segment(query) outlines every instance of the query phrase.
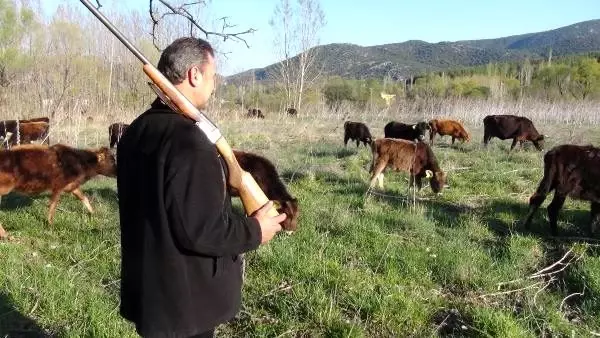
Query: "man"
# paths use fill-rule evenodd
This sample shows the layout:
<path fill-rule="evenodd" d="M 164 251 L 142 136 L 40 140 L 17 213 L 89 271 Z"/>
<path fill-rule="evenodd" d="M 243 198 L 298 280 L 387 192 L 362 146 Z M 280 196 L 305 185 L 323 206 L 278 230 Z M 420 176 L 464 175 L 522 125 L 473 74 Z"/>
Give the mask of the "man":
<path fill-rule="evenodd" d="M 273 203 L 268 203 L 249 218 L 232 212 L 231 201 L 226 185 L 227 168 L 214 146 L 189 118 L 173 111 L 157 98 L 149 109 L 132 122 L 118 143 L 118 169 L 117 180 L 120 214 L 122 262 L 121 271 L 121 316 L 135 323 L 138 334 L 147 337 L 212 337 L 216 326 L 233 318 L 239 309 L 241 301 L 241 260 L 239 254 L 252 250 L 272 239 L 281 228 L 279 223 L 286 219 L 284 214 L 269 218 L 266 213 Z M 208 42 L 194 38 L 181 38 L 176 40 L 163 51 L 157 67 L 198 109 L 204 109 L 214 89 L 216 69 L 213 50 Z"/>

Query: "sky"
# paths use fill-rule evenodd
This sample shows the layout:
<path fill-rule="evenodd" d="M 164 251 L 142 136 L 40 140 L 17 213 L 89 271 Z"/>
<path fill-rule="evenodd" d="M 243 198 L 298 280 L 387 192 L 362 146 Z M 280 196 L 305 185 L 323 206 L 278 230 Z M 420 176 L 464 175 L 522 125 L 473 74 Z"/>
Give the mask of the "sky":
<path fill-rule="evenodd" d="M 412 40 L 421 40 L 433 43 L 438 42 L 494 38 L 549 30 L 587 20 L 600 19 L 600 1 L 596 0 L 430 0 L 373 0 L 369 1 L 319 0 L 327 22 L 320 32 L 319 44 L 340 43 L 351 43 L 363 46 L 368 46 Z M 214 27 L 214 18 L 227 16 L 230 23 L 236 25 L 230 32 L 243 31 L 249 28 L 257 29 L 255 33 L 244 36 L 251 48 L 242 43 L 229 41 L 219 45 L 220 51 L 227 53 L 225 57 L 219 57 L 219 70 L 224 76 L 250 69 L 267 66 L 279 60 L 273 44 L 275 33 L 268 22 L 273 16 L 275 6 L 282 0 L 209 0 L 208 4 L 198 20 L 208 27 Z M 138 10 L 147 14 L 149 0 L 101 0 L 104 9 L 119 10 Z M 45 13 L 49 16 L 60 3 L 80 3 L 75 0 L 42 0 Z"/>

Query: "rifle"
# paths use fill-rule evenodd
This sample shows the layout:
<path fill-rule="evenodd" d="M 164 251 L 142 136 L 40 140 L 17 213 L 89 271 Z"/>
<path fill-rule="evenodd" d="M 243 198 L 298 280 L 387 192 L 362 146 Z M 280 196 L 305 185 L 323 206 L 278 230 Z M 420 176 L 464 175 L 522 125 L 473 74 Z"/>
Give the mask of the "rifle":
<path fill-rule="evenodd" d="M 79 0 L 132 52 L 143 64 L 143 71 L 152 81 L 150 85 L 162 100 L 174 110 L 194 120 L 197 127 L 206 135 L 210 142 L 214 144 L 226 163 L 229 173 L 228 184 L 237 190 L 247 215 L 251 215 L 269 201 L 250 173 L 241 168 L 230 146 L 215 124 L 211 121 L 190 102 L 158 69 L 154 67 L 146 57 L 134 46 L 124 36 L 106 17 L 87 0 Z M 267 214 L 272 217 L 277 216 L 278 212 L 272 207 Z"/>

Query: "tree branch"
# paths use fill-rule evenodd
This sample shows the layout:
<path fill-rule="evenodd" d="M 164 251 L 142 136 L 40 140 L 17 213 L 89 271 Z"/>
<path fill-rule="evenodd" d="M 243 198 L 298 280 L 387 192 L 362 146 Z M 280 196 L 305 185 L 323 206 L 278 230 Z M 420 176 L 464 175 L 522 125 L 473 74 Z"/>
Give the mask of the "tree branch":
<path fill-rule="evenodd" d="M 152 22 L 152 33 L 151 33 L 154 46 L 161 52 L 161 48 L 158 46 L 157 37 L 157 28 L 161 20 L 165 18 L 168 15 L 176 15 L 185 18 L 190 23 L 190 36 L 193 36 L 194 27 L 201 32 L 208 38 L 211 35 L 220 37 L 225 41 L 229 39 L 239 42 L 243 42 L 249 49 L 250 47 L 243 35 L 254 33 L 256 30 L 252 28 L 242 31 L 230 33 L 225 32 L 227 29 L 235 27 L 227 22 L 227 17 L 223 17 L 218 20 L 222 20 L 222 28 L 220 32 L 209 31 L 201 26 L 190 12 L 189 7 L 196 5 L 205 5 L 205 1 L 195 1 L 176 7 L 164 0 L 157 0 L 171 11 L 160 15 L 153 10 L 153 0 L 149 0 L 149 12 Z"/>

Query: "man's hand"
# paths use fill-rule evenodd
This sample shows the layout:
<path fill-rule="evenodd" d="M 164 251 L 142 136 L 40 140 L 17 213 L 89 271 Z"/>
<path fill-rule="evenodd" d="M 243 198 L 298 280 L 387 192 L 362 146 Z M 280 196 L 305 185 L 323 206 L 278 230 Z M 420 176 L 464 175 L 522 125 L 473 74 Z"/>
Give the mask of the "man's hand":
<path fill-rule="evenodd" d="M 264 244 L 268 242 L 273 238 L 276 233 L 282 230 L 280 223 L 284 221 L 288 216 L 284 213 L 280 214 L 274 217 L 267 216 L 267 212 L 273 206 L 273 202 L 269 201 L 263 206 L 254 213 L 253 217 L 257 219 L 260 225 L 262 237 L 261 240 L 261 244 Z"/>

